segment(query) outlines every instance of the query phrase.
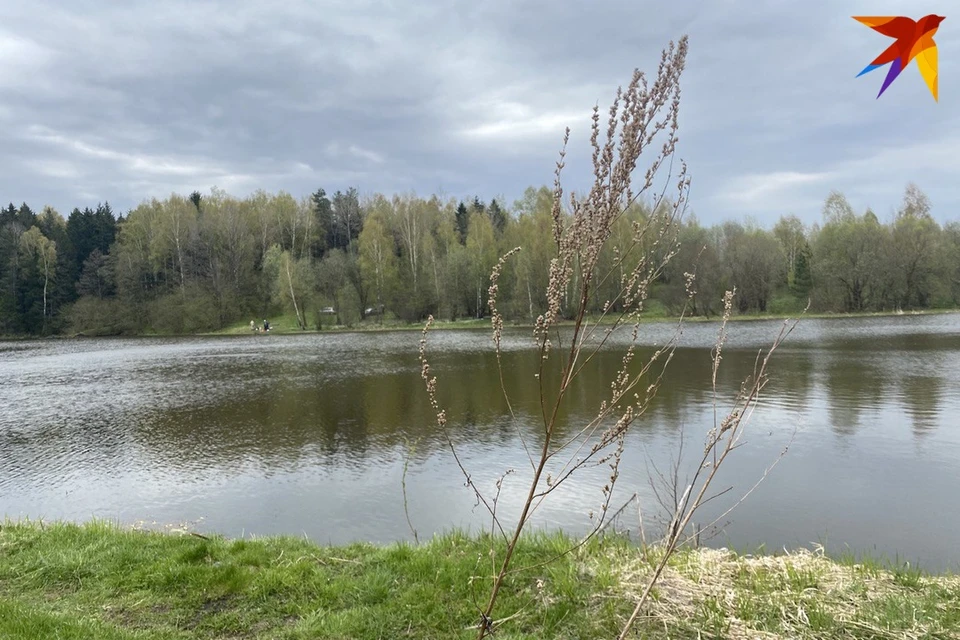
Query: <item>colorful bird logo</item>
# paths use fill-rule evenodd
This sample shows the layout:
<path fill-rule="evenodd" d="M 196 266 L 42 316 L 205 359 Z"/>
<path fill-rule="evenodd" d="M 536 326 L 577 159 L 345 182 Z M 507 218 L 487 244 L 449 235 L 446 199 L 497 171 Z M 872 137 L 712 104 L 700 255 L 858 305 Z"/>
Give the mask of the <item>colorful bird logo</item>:
<path fill-rule="evenodd" d="M 857 77 L 887 64 L 892 63 L 877 98 L 881 95 L 915 57 L 919 69 L 935 100 L 938 101 L 938 64 L 937 47 L 933 37 L 945 17 L 931 14 L 916 21 L 906 17 L 872 16 L 853 16 L 853 18 L 882 34 L 897 40 L 857 75 Z"/>

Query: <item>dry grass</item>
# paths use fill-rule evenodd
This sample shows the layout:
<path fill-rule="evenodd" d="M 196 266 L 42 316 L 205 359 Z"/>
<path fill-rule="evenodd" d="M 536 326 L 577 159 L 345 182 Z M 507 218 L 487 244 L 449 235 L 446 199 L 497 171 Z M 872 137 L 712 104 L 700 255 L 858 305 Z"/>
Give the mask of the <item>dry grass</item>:
<path fill-rule="evenodd" d="M 883 569 L 873 563 L 842 563 L 825 556 L 822 549 L 797 551 L 774 556 L 742 556 L 725 549 L 702 549 L 676 552 L 657 581 L 652 596 L 645 605 L 640 622 L 650 632 L 659 628 L 666 637 L 784 638 L 960 638 L 960 576 L 927 576 L 903 568 Z M 617 578 L 611 596 L 639 599 L 662 552 L 654 549 L 647 558 L 617 547 L 603 559 L 590 562 L 612 563 Z"/>

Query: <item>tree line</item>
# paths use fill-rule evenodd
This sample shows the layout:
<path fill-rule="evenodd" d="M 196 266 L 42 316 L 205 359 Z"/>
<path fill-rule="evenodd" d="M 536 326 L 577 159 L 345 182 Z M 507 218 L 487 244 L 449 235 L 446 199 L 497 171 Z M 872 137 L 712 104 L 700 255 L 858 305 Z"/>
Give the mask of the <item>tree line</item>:
<path fill-rule="evenodd" d="M 259 191 L 241 200 L 220 190 L 146 201 L 117 217 L 108 204 L 73 211 L 65 218 L 49 206 L 36 213 L 26 204 L 0 209 L 0 335 L 187 333 L 215 330 L 249 319 L 289 313 L 303 329 L 389 320 L 420 321 L 428 315 L 451 320 L 485 316 L 490 272 L 502 254 L 519 245 L 523 249 L 509 261 L 499 282 L 500 311 L 511 321 L 532 321 L 546 309 L 545 291 L 554 247 L 552 228 L 553 193 L 546 187 L 530 188 L 510 208 L 497 201 L 443 199 L 409 194 L 360 198 L 355 187 L 328 195 L 323 188 L 304 198 Z M 690 310 L 695 315 L 717 315 L 724 290 L 737 286 L 736 307 L 740 313 L 793 313 L 810 303 L 813 310 L 828 312 L 895 311 L 960 306 L 960 221 L 941 225 L 932 217 L 930 199 L 912 182 L 893 216 L 883 223 L 871 209 L 858 214 L 840 191 L 826 197 L 820 222 L 806 226 L 794 215 L 784 215 L 769 229 L 752 222 L 730 221 L 706 227 L 690 214 L 674 229 L 680 242 L 675 255 L 653 286 L 645 307 L 650 313 L 677 314 L 688 301 L 686 273 L 697 270 Z M 616 254 L 633 239 L 633 224 L 652 214 L 649 206 L 635 202 L 619 220 L 602 261 L 612 277 L 594 286 L 589 310 L 599 313 L 618 285 Z"/>

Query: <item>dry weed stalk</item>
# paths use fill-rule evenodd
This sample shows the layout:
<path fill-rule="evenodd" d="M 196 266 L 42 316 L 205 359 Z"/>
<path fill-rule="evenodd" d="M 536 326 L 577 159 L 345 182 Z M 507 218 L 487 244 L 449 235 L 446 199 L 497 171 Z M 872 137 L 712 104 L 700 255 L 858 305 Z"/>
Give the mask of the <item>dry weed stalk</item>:
<path fill-rule="evenodd" d="M 421 372 L 440 427 L 469 487 L 491 515 L 493 529 L 507 541 L 504 556 L 499 560 L 487 604 L 481 609 L 477 635 L 480 640 L 494 630 L 493 611 L 507 576 L 521 570 L 511 567 L 512 556 L 525 526 L 544 499 L 584 466 L 608 464 L 611 472 L 592 534 L 602 527 L 616 481 L 626 433 L 631 424 L 644 413 L 658 387 L 676 344 L 681 324 L 668 344 L 658 349 L 638 371 L 631 371 L 641 314 L 650 286 L 676 252 L 678 224 L 686 207 L 690 181 L 683 163 L 675 182 L 676 194 L 668 200 L 665 193 L 673 177 L 673 158 L 677 140 L 680 93 L 679 80 L 686 61 L 687 37 L 671 43 L 663 52 L 653 85 L 636 69 L 626 91 L 619 87 L 608 117 L 606 138 L 602 145 L 599 107 L 594 109 L 591 142 L 593 149 L 594 185 L 584 198 L 570 197 L 570 211 L 565 213 L 560 178 L 570 132 L 568 128 L 554 178 L 553 235 L 557 252 L 550 265 L 546 313 L 537 318 L 533 336 L 540 356 L 538 375 L 543 432 L 539 455 L 534 456 L 521 433 L 520 437 L 530 461 L 532 475 L 521 514 L 509 534 L 495 511 L 502 480 L 497 482 L 497 496 L 489 500 L 472 481 L 448 433 L 446 414 L 436 400 L 436 378 L 431 376 L 425 352 L 427 332 L 433 321 L 429 318 L 420 343 Z M 560 406 L 572 382 L 625 319 L 632 320 L 632 342 L 611 385 L 610 397 L 602 402 L 595 417 L 573 435 L 556 441 Z M 633 223 L 633 235 L 627 249 L 617 253 L 613 266 L 606 271 L 599 269 L 599 258 L 615 224 L 639 198 L 649 192 L 664 164 L 670 173 L 648 216 Z M 506 261 L 519 247 L 503 257 L 492 272 L 488 296 L 502 389 L 509 406 L 509 397 L 502 383 L 500 344 L 503 321 L 496 304 L 499 276 Z M 604 305 L 601 317 L 592 321 L 586 315 L 592 289 L 616 274 L 621 274 L 617 294 Z M 563 352 L 559 357 L 562 372 L 559 388 L 548 400 L 543 373 L 554 347 L 553 331 Z M 656 158 L 646 171 L 641 187 L 635 191 L 631 182 L 640 156 L 662 132 L 667 135 Z M 560 342 L 558 324 L 567 310 L 573 317 L 573 333 L 565 350 Z M 603 336 L 588 344 L 596 332 L 604 326 Z M 651 380 L 645 388 L 637 389 L 643 379 Z M 658 373 L 653 370 L 658 361 L 663 363 Z M 560 467 L 546 472 L 551 463 Z"/>
<path fill-rule="evenodd" d="M 404 512 L 407 523 L 413 535 L 415 544 L 419 544 L 418 532 L 411 520 L 409 512 L 409 506 L 406 487 L 406 478 L 408 471 L 410 457 L 415 454 L 416 447 L 420 439 L 418 438 L 411 447 L 409 442 L 405 441 L 406 448 L 407 450 L 404 457 L 403 466 L 403 470 L 401 480 L 401 486 L 403 501 Z"/>
<path fill-rule="evenodd" d="M 707 495 L 719 469 L 732 451 L 738 447 L 746 425 L 755 410 L 760 393 L 767 383 L 767 368 L 771 356 L 793 330 L 799 321 L 785 321 L 775 339 L 765 354 L 758 352 L 752 374 L 742 382 L 728 413 L 718 421 L 717 400 L 717 375 L 722 357 L 722 351 L 727 339 L 727 326 L 731 312 L 735 290 L 725 292 L 723 317 L 712 354 L 712 383 L 714 425 L 708 432 L 702 453 L 692 479 L 677 499 L 674 491 L 672 516 L 660 544 L 660 558 L 640 595 L 633 611 L 622 630 L 619 640 L 626 638 L 655 585 L 661 576 L 673 552 L 690 538 L 682 539 L 696 511 L 710 500 L 726 492 L 726 490 L 712 496 Z M 727 515 L 748 496 L 786 453 L 785 448 L 755 485 L 731 507 L 711 523 L 708 528 Z M 677 486 L 675 465 L 673 485 Z"/>
<path fill-rule="evenodd" d="M 601 143 L 600 111 L 594 107 L 592 135 L 594 185 L 585 197 L 571 196 L 566 212 L 560 179 L 570 133 L 567 129 L 555 174 L 552 230 L 557 254 L 550 262 L 546 312 L 537 318 L 533 334 L 539 358 L 538 378 L 542 429 L 539 453 L 531 450 L 520 427 L 516 430 L 529 459 L 531 475 L 519 518 L 513 526 L 505 527 L 496 510 L 505 473 L 496 483 L 496 495 L 489 499 L 473 482 L 448 432 L 446 412 L 437 403 L 437 383 L 426 357 L 426 336 L 434 318 L 429 317 L 420 340 L 421 374 L 440 428 L 469 488 L 491 516 L 491 532 L 502 537 L 506 545 L 503 557 L 494 560 L 493 583 L 485 606 L 479 608 L 478 640 L 493 632 L 506 618 L 495 621 L 493 615 L 499 593 L 508 577 L 531 567 L 512 567 L 513 553 L 525 527 L 546 498 L 586 465 L 607 465 L 610 471 L 594 526 L 583 539 L 562 553 L 573 551 L 603 528 L 617 479 L 627 430 L 645 413 L 657 391 L 674 352 L 686 312 L 686 306 L 671 338 L 638 366 L 634 362 L 641 315 L 650 287 L 677 252 L 677 232 L 687 205 L 690 182 L 684 162 L 674 176 L 673 161 L 677 138 L 680 97 L 679 80 L 685 65 L 688 39 L 684 36 L 664 49 L 653 84 L 637 69 L 627 89 L 618 88 L 607 122 L 605 140 Z M 619 327 L 631 327 L 630 340 L 606 398 L 588 423 L 561 437 L 559 427 L 560 407 L 574 380 Z M 649 195 L 663 167 L 669 173 L 648 214 L 632 222 L 632 236 L 625 250 L 615 250 L 612 265 L 605 269 L 600 258 L 615 225 L 642 196 Z M 513 409 L 504 383 L 500 357 L 503 321 L 497 306 L 498 282 L 505 263 L 520 247 L 503 256 L 492 272 L 489 292 L 493 337 L 503 394 L 512 417 Z M 619 278 L 614 297 L 604 304 L 599 318 L 587 317 L 589 296 L 604 283 Z M 666 137 L 637 190 L 632 183 L 639 158 L 662 133 Z M 685 494 L 675 518 L 680 533 L 703 498 L 702 492 L 691 501 Z M 544 385 L 544 372 L 555 351 L 561 373 L 558 390 L 550 394 Z M 737 433 L 742 413 L 714 430 L 718 439 Z M 559 324 L 565 315 L 572 318 L 572 333 L 566 346 L 560 339 Z M 694 295 L 695 273 L 686 273 L 687 303 Z M 718 457 L 704 487 L 730 448 Z M 719 365 L 722 336 L 714 357 L 715 368 Z M 728 317 L 733 292 L 729 292 L 724 325 Z M 756 383 L 747 398 L 754 398 L 759 389 Z M 667 198 L 669 185 L 673 184 L 677 192 Z M 636 610 L 649 594 L 648 587 Z"/>

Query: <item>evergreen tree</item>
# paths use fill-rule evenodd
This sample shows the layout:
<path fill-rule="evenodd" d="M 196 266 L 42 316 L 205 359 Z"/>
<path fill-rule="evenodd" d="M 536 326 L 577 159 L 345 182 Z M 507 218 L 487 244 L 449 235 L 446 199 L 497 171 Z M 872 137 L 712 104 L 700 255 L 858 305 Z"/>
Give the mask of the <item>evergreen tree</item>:
<path fill-rule="evenodd" d="M 332 204 L 324 189 L 320 188 L 311 195 L 317 228 L 317 236 L 320 240 L 314 245 L 313 256 L 318 258 L 324 255 L 331 246 L 329 240 L 332 234 L 333 226 L 333 211 Z"/>
<path fill-rule="evenodd" d="M 111 207 L 108 202 L 104 202 L 101 206 L 99 203 L 94 214 L 94 228 L 96 241 L 94 247 L 104 253 L 108 253 L 110 247 L 115 240 L 116 236 L 117 224 Z"/>
<path fill-rule="evenodd" d="M 362 228 L 362 213 L 356 188 L 351 188 L 345 192 L 337 191 L 332 197 L 332 232 L 329 237 L 329 247 L 334 248 L 348 249 L 353 241 L 357 239 Z"/>
<path fill-rule="evenodd" d="M 11 334 L 20 332 L 20 314 L 19 295 L 21 291 L 20 284 L 20 266 L 19 253 L 20 239 L 24 231 L 23 225 L 19 222 L 17 209 L 12 203 L 0 211 L 0 333 Z"/>
<path fill-rule="evenodd" d="M 37 217 L 33 210 L 25 203 L 22 204 L 17 213 L 16 217 L 25 230 L 27 230 L 36 225 Z"/>
<path fill-rule="evenodd" d="M 0 226 L 15 222 L 17 221 L 17 208 L 11 203 L 5 208 L 0 210 Z"/>
<path fill-rule="evenodd" d="M 476 195 L 471 206 L 472 212 L 477 213 L 484 213 L 486 208 L 484 202 L 479 198 L 480 197 Z"/>
<path fill-rule="evenodd" d="M 112 265 L 107 255 L 101 253 L 99 249 L 94 249 L 85 261 L 79 278 L 75 286 L 79 295 L 91 296 L 100 299 L 114 295 L 114 282 Z"/>
<path fill-rule="evenodd" d="M 488 212 L 495 231 L 498 236 L 502 235 L 505 229 L 507 222 L 506 216 L 496 199 L 493 199 L 490 204 Z"/>
<path fill-rule="evenodd" d="M 805 241 L 803 245 L 796 255 L 793 267 L 794 276 L 791 286 L 791 291 L 795 296 L 804 298 L 808 296 L 813 284 L 812 273 L 810 267 L 810 261 L 812 253 L 808 243 Z"/>
<path fill-rule="evenodd" d="M 456 227 L 458 239 L 461 245 L 465 245 L 467 234 L 469 227 L 470 213 L 465 204 L 461 201 L 458 205 L 455 214 Z"/>

